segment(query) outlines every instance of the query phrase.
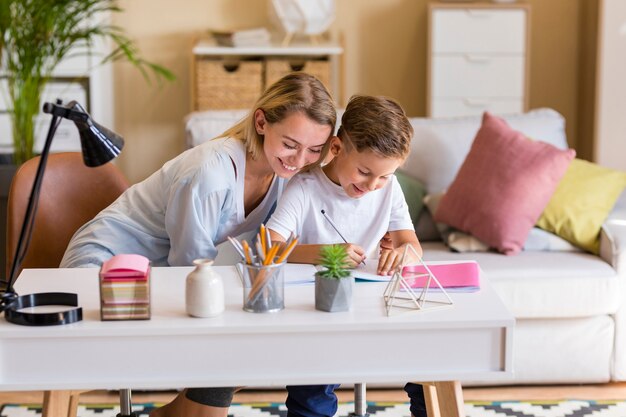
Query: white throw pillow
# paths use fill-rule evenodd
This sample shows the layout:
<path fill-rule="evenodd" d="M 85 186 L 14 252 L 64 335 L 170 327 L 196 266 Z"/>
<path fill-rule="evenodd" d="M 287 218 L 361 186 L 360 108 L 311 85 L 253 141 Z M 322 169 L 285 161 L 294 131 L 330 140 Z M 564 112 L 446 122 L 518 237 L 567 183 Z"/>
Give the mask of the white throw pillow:
<path fill-rule="evenodd" d="M 212 111 L 194 112 L 188 115 L 185 120 L 186 144 L 188 148 L 196 146 L 218 136 L 244 118 L 247 114 L 249 110 L 210 110 Z"/>

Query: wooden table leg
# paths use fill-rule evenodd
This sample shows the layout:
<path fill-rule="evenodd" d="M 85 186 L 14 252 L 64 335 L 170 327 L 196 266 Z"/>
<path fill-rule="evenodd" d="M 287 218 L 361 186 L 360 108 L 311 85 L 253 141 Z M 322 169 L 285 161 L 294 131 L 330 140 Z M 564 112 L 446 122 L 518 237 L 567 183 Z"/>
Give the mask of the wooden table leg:
<path fill-rule="evenodd" d="M 77 417 L 77 410 L 79 402 L 80 394 L 80 393 L 84 391 L 71 391 L 70 400 L 69 404 L 68 417 Z"/>
<path fill-rule="evenodd" d="M 433 382 L 421 382 L 420 384 L 423 386 L 424 396 L 426 407 L 428 417 L 441 417 L 438 401 L 436 388 Z"/>
<path fill-rule="evenodd" d="M 42 412 L 42 417 L 76 417 L 77 413 L 78 400 L 80 391 L 58 390 L 53 391 L 45 391 Z"/>
<path fill-rule="evenodd" d="M 442 417 L 465 417 L 464 408 L 464 404 L 461 383 L 458 381 L 447 381 L 443 382 L 436 382 L 435 385 L 437 392 L 438 401 L 441 414 Z"/>

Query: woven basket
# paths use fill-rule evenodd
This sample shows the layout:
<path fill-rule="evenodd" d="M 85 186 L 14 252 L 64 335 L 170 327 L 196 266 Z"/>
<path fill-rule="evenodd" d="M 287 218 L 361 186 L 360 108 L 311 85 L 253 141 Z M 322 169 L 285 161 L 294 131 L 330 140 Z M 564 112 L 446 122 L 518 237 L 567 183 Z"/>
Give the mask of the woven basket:
<path fill-rule="evenodd" d="M 295 71 L 303 71 L 316 77 L 328 88 L 330 88 L 331 73 L 329 60 L 314 60 L 302 58 L 290 59 L 270 59 L 266 60 L 266 67 L 265 86 L 267 87 L 279 79 L 288 74 Z"/>
<path fill-rule="evenodd" d="M 263 91 L 262 68 L 262 61 L 228 61 L 197 58 L 196 63 L 196 80 L 195 109 L 200 111 L 205 110 L 228 109 L 246 109 L 252 107 Z"/>

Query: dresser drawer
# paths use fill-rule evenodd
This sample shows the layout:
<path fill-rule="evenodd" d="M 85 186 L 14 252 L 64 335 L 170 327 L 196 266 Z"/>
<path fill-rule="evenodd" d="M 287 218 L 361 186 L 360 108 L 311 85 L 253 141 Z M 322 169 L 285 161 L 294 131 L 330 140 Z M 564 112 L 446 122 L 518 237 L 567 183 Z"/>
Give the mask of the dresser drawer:
<path fill-rule="evenodd" d="M 443 97 L 524 97 L 524 56 L 495 56 L 464 54 L 460 55 L 445 56 L 435 55 L 432 60 L 431 75 L 431 95 L 433 99 Z"/>
<path fill-rule="evenodd" d="M 453 117 L 479 115 L 485 111 L 489 111 L 496 114 L 514 114 L 524 112 L 524 104 L 522 98 L 507 98 L 503 99 L 489 98 L 440 98 L 436 99 L 431 102 L 430 117 Z"/>
<path fill-rule="evenodd" d="M 506 53 L 523 54 L 525 50 L 526 11 L 522 9 L 510 9 L 500 10 L 467 8 L 450 10 L 442 9 L 434 9 L 432 15 L 432 53 Z"/>

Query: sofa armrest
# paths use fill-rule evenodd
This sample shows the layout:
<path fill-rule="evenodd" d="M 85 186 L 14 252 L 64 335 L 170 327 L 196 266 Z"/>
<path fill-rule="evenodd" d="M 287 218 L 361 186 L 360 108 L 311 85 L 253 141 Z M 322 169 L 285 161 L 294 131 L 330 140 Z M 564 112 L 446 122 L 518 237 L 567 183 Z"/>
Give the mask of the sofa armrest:
<path fill-rule="evenodd" d="M 603 224 L 600 237 L 600 255 L 602 259 L 613 266 L 619 274 L 626 274 L 626 190 L 620 196 L 613 209 Z"/>
<path fill-rule="evenodd" d="M 626 218 L 622 219 L 623 220 L 612 219 L 605 222 L 602 228 L 600 238 L 600 254 L 601 258 L 611 265 L 617 270 L 619 274 L 626 273 Z"/>

